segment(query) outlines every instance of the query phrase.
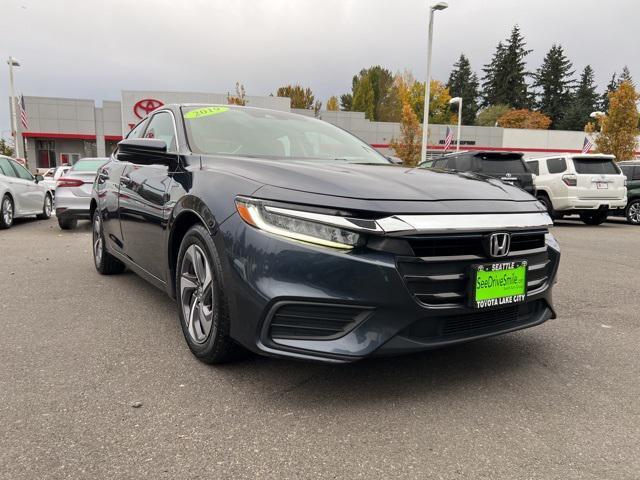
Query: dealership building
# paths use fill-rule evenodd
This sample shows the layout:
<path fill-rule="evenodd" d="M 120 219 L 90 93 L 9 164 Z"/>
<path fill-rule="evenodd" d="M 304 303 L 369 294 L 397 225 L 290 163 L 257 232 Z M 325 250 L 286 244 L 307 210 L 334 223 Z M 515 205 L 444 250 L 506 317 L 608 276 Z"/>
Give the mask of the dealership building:
<path fill-rule="evenodd" d="M 28 129 L 18 121 L 18 156 L 27 159 L 30 169 L 42 168 L 74 163 L 78 158 L 90 156 L 108 156 L 126 133 L 148 113 L 165 104 L 172 103 L 208 103 L 227 104 L 227 95 L 215 93 L 142 91 L 121 91 L 121 101 L 102 101 L 99 105 L 95 100 L 29 96 L 24 97 Z M 498 127 L 463 126 L 461 130 L 461 149 L 470 150 L 519 151 L 530 157 L 563 152 L 580 153 L 585 136 L 583 132 L 548 130 L 507 129 Z M 319 117 L 351 132 L 385 154 L 394 154 L 389 148 L 389 143 L 400 136 L 400 124 L 391 122 L 374 122 L 367 120 L 363 112 L 321 111 Z M 290 109 L 290 99 L 270 96 L 247 96 L 247 105 L 305 114 L 313 117 L 313 111 Z M 430 152 L 437 153 L 443 151 L 447 125 L 429 125 Z"/>

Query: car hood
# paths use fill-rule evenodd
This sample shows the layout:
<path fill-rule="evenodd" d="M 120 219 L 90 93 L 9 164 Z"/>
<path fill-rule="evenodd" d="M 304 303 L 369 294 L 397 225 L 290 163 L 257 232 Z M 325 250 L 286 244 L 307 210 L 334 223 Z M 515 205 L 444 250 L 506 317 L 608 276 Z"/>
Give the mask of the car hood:
<path fill-rule="evenodd" d="M 306 193 L 364 200 L 426 201 L 465 200 L 532 201 L 532 197 L 521 189 L 505 184 L 498 180 L 465 172 L 439 171 L 382 164 L 377 165 L 313 161 L 283 161 L 237 157 L 230 158 L 203 156 L 202 161 L 203 168 L 217 170 L 242 176 L 264 185 Z"/>

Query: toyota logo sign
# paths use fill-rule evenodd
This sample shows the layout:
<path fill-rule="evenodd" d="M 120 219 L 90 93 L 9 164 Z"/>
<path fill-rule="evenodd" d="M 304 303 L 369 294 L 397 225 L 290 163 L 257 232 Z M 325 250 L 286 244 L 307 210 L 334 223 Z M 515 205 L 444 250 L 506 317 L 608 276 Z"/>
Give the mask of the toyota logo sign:
<path fill-rule="evenodd" d="M 147 115 L 158 108 L 164 105 L 164 103 L 157 99 L 147 98 L 139 101 L 134 105 L 133 110 L 134 114 L 140 119 L 144 118 Z"/>

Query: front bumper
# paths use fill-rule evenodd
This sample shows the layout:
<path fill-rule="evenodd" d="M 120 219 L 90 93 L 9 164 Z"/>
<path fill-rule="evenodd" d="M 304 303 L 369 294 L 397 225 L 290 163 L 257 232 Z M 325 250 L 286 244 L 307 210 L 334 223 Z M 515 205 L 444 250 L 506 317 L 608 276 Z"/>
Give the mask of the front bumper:
<path fill-rule="evenodd" d="M 447 306 L 430 306 L 420 301 L 409 287 L 399 268 L 399 256 L 379 251 L 343 252 L 284 239 L 249 227 L 236 214 L 220 226 L 222 235 L 218 240 L 226 247 L 225 276 L 231 287 L 227 289 L 232 317 L 231 336 L 246 347 L 261 354 L 331 362 L 348 362 L 375 355 L 388 355 L 429 349 L 508 332 L 539 324 L 555 316 L 552 305 L 551 287 L 555 280 L 560 253 L 553 248 L 547 246 L 546 281 L 530 291 L 526 303 L 514 309 L 497 308 L 478 311 L 465 305 Z M 297 309 L 301 305 L 316 309 L 332 309 L 340 319 L 345 317 L 344 311 L 354 311 L 354 319 L 345 332 L 333 338 L 321 339 L 282 336 L 274 339 L 273 322 L 283 307 Z M 286 312 L 281 317 L 293 318 L 291 312 Z"/>

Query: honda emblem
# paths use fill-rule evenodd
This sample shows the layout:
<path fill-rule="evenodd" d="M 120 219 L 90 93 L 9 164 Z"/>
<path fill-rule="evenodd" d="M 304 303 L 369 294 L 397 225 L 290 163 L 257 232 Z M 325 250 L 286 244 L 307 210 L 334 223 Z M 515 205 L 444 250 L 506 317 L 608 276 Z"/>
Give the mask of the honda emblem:
<path fill-rule="evenodd" d="M 489 240 L 489 253 L 491 257 L 499 258 L 508 255 L 510 248 L 510 235 L 507 233 L 495 233 L 490 235 Z"/>

